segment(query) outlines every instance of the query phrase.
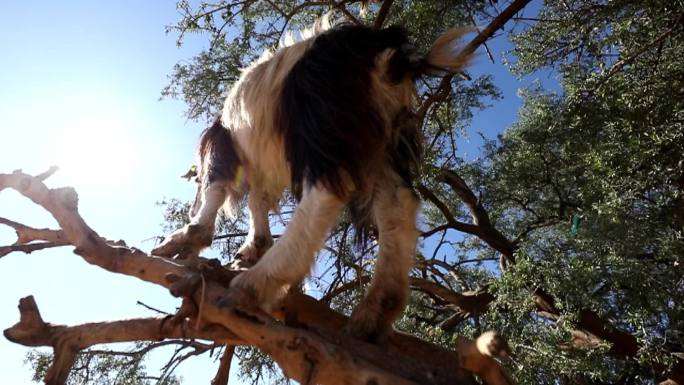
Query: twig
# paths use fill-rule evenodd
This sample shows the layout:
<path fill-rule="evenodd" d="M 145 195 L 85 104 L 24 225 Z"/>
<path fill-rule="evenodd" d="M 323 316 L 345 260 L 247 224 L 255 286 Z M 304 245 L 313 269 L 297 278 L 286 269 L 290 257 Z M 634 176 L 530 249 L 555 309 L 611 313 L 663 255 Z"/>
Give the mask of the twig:
<path fill-rule="evenodd" d="M 160 313 L 158 314 L 170 315 L 170 313 L 164 311 L 150 306 L 138 300 L 137 302 L 136 300 L 136 304 L 144 307 L 155 312 Z"/>

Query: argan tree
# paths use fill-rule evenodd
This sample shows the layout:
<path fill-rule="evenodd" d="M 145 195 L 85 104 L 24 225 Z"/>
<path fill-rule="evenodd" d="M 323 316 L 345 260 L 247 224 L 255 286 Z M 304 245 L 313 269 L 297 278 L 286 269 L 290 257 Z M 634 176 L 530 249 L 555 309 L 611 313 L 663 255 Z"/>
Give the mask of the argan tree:
<path fill-rule="evenodd" d="M 420 79 L 418 115 L 425 139 L 420 183 L 414 186 L 425 202 L 420 223 L 422 241 L 411 276 L 412 297 L 408 309 L 395 326 L 399 331 L 384 347 L 346 340 L 338 331 L 369 281 L 376 244 L 360 250 L 353 244 L 354 231 L 343 217 L 318 258 L 317 274 L 306 281 L 300 291 L 318 292 L 313 298 L 294 289 L 275 317 L 216 306 L 234 272 L 228 268 L 247 227 L 242 216 L 219 223 L 214 245 L 223 257 L 200 267 L 148 256 L 138 250 L 102 239 L 78 216 L 74 191 L 67 189 L 48 189 L 42 181 L 48 174 L 34 177 L 19 173 L 0 175 L 0 189 L 13 187 L 45 208 L 58 220 L 61 230 L 39 230 L 9 221 L 2 222 L 16 229 L 20 239 L 2 252 L 25 251 L 68 245 L 90 263 L 165 286 L 184 303 L 175 316 L 70 326 L 52 326 L 43 321 L 30 297 L 20 302 L 21 322 L 4 333 L 11 340 L 30 346 L 54 346 L 54 356 L 31 354 L 37 374 L 46 374 L 46 383 L 78 383 L 86 371 L 118 383 L 145 384 L 143 357 L 157 347 L 169 344 L 179 346 L 157 383 L 174 383 L 173 370 L 179 362 L 223 348 L 215 384 L 225 383 L 232 356 L 238 356 L 244 379 L 255 383 L 283 381 L 283 375 L 303 383 L 470 383 L 469 371 L 479 371 L 468 358 L 487 363 L 490 384 L 509 380 L 490 358 L 478 356 L 469 340 L 492 328 L 508 339 L 512 357 L 503 362 L 516 384 L 684 384 L 684 82 L 684 1 L 636 1 L 564 0 L 543 3 L 482 1 L 248 1 L 187 2 L 176 3 L 182 19 L 167 28 L 183 44 L 184 35 L 199 33 L 209 41 L 208 49 L 173 69 L 163 95 L 185 100 L 189 119 L 208 121 L 221 109 L 222 96 L 245 66 L 268 47 L 276 46 L 287 31 L 305 27 L 328 11 L 343 21 L 380 27 L 395 24 L 405 26 L 418 47 L 424 49 L 449 26 L 481 25 L 464 49 L 494 57 L 486 42 L 496 34 L 506 34 L 513 48 L 502 55 L 511 72 L 522 77 L 546 72 L 558 79 L 559 87 L 547 90 L 538 84 L 520 91 L 523 102 L 516 123 L 485 144 L 477 160 L 465 160 L 456 145 L 475 115 L 501 97 L 491 77 L 464 74 Z M 167 231 L 186 223 L 188 203 L 174 200 L 166 203 Z M 293 203 L 284 198 L 280 214 L 271 217 L 274 230 L 288 223 Z M 122 353 L 92 349 L 97 343 L 138 341 Z M 103 359 L 112 362 L 106 369 L 98 365 Z"/>

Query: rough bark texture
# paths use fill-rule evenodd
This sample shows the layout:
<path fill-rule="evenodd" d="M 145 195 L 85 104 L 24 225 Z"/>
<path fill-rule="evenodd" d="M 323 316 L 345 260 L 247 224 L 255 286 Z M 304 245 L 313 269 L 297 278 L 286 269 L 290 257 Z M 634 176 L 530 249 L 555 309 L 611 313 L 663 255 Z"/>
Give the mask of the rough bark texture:
<path fill-rule="evenodd" d="M 46 176 L 33 177 L 18 171 L 11 174 L 0 174 L 0 191 L 11 187 L 47 210 L 55 218 L 61 229 L 43 231 L 44 236 L 28 236 L 34 229 L 15 225 L 20 240 L 49 241 L 57 233 L 87 262 L 115 273 L 125 274 L 168 288 L 173 296 L 183 297 L 183 305 L 176 316 L 163 318 L 150 318 L 85 324 L 73 326 L 51 325 L 43 320 L 32 297 L 19 300 L 20 322 L 3 332 L 5 337 L 14 342 L 29 346 L 53 346 L 55 357 L 44 381 L 51 385 L 64 384 L 78 351 L 102 343 L 188 337 L 207 339 L 221 344 L 255 346 L 271 356 L 289 377 L 306 384 L 473 384 L 473 378 L 466 368 L 480 373 L 489 384 L 503 385 L 512 383 L 491 357 L 499 353 L 494 339 L 484 355 L 472 340 L 460 340 L 455 352 L 398 332 L 387 340 L 382 347 L 352 340 L 338 332 L 348 319 L 310 297 L 297 293 L 290 294 L 275 315 L 280 321 L 255 309 L 236 308 L 225 303 L 229 282 L 238 273 L 223 268 L 216 261 L 206 260 L 199 264 L 150 256 L 121 242 L 112 243 L 98 235 L 79 215 L 76 192 L 70 188 L 49 189 L 42 181 Z M 219 372 L 215 380 L 224 381 L 225 376 Z M 225 371 L 226 364 L 221 364 L 219 371 Z"/>

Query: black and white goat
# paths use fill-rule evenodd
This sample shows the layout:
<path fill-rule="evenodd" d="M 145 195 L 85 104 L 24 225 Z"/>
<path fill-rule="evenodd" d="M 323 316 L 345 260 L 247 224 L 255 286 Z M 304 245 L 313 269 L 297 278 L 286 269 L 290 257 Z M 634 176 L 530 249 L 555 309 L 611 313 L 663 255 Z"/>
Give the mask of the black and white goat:
<path fill-rule="evenodd" d="M 198 192 L 189 225 L 168 236 L 152 253 L 166 257 L 181 254 L 196 256 L 201 249 L 211 244 L 217 212 L 221 206 L 234 207 L 247 192 L 251 220 L 248 236 L 238 254 L 257 263 L 232 281 L 231 291 L 244 292 L 265 309 L 270 309 L 294 285 L 303 280 L 310 270 L 317 252 L 345 206 L 350 207 L 358 222 L 372 222 L 378 232 L 379 254 L 372 283 L 366 297 L 353 313 L 349 327 L 351 333 L 367 338 L 386 332 L 404 309 L 408 296 L 408 274 L 412 264 L 417 240 L 416 217 L 419 203 L 411 187 L 412 174 L 419 152 L 419 131 L 413 111 L 416 103 L 415 79 L 421 74 L 437 70 L 454 72 L 463 67 L 469 59 L 454 47 L 465 30 L 453 29 L 439 37 L 427 55 L 418 55 L 410 45 L 403 29 L 396 27 L 379 30 L 367 27 L 346 25 L 327 28 L 317 25 L 307 38 L 265 54 L 245 70 L 227 97 L 221 117 L 203 133 L 199 147 Z M 274 244 L 269 230 L 268 211 L 275 208 L 283 192 L 288 186 L 298 198 L 299 203 L 291 222 L 280 239 Z"/>

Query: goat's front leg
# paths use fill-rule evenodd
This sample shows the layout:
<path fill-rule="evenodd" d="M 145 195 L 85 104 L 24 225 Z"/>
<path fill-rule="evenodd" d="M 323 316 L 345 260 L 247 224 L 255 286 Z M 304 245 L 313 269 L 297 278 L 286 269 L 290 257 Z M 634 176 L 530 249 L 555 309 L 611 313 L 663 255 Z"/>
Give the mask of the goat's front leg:
<path fill-rule="evenodd" d="M 265 254 L 255 265 L 232 280 L 229 300 L 235 304 L 248 305 L 255 302 L 265 311 L 270 312 L 273 307 L 287 292 L 290 286 L 297 284 L 307 276 L 314 261 L 315 254 L 322 246 L 329 231 L 335 223 L 339 213 L 345 202 L 338 197 L 320 186 L 316 185 L 312 187 L 306 186 L 301 201 L 296 210 L 292 220 L 283 235 Z"/>
<path fill-rule="evenodd" d="M 346 329 L 351 334 L 363 340 L 372 341 L 382 340 L 392 329 L 392 323 L 402 314 L 407 302 L 409 291 L 408 275 L 413 263 L 417 238 L 416 220 L 418 201 L 413 191 L 403 186 L 397 181 L 387 181 L 379 190 L 374 200 L 372 211 L 378 231 L 379 243 L 379 254 L 369 289 L 361 303 L 354 309 Z"/>
<path fill-rule="evenodd" d="M 266 193 L 257 191 L 251 189 L 248 199 L 248 205 L 250 213 L 250 225 L 248 233 L 244 242 L 235 255 L 235 259 L 232 265 L 233 268 L 247 268 L 253 266 L 266 252 L 273 244 L 273 239 L 270 230 L 268 215 L 270 209 L 275 206 L 277 199 L 272 197 Z"/>
<path fill-rule="evenodd" d="M 215 227 L 215 223 L 218 211 L 225 201 L 228 193 L 227 182 L 212 182 L 205 187 L 200 185 L 197 195 L 195 204 L 200 204 L 196 214 L 191 219 L 190 223 L 166 237 L 161 244 L 152 250 L 151 254 L 159 256 L 170 257 L 177 256 L 183 259 L 187 258 L 192 259 L 197 258 L 201 250 L 211 245 Z"/>

